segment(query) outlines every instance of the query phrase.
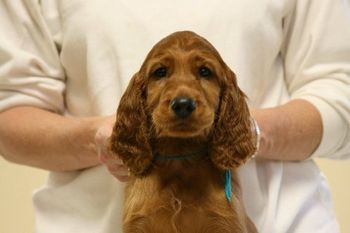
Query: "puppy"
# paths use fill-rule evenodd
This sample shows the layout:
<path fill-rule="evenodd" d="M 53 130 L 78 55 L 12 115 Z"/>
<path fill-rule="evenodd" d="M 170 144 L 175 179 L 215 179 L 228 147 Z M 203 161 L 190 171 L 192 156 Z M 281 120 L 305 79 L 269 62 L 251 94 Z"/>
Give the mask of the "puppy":
<path fill-rule="evenodd" d="M 250 233 L 258 232 L 246 214 L 242 201 L 240 189 L 236 172 L 237 167 L 249 159 L 256 151 L 255 136 L 251 129 L 251 121 L 244 94 L 237 85 L 235 75 L 225 63 L 216 50 L 208 41 L 193 32 L 184 31 L 171 34 L 156 44 L 149 53 L 139 71 L 133 76 L 117 110 L 117 117 L 111 140 L 111 150 L 121 158 L 130 171 L 130 180 L 127 184 L 123 220 L 123 229 L 125 233 Z"/>

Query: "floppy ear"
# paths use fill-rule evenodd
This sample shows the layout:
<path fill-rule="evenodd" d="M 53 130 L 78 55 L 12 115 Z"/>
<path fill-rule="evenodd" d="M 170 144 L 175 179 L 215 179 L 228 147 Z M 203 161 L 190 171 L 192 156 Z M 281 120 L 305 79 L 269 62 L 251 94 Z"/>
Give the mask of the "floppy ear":
<path fill-rule="evenodd" d="M 235 168 L 244 163 L 249 158 L 252 156 L 256 149 L 255 145 L 253 142 L 253 134 L 251 130 L 251 121 L 248 107 L 245 100 L 245 95 L 239 88 L 237 84 L 235 75 L 225 64 L 225 73 L 226 79 L 224 84 L 215 126 L 211 148 L 211 158 L 213 162 L 217 167 L 225 170 Z"/>
<path fill-rule="evenodd" d="M 120 101 L 117 111 L 116 121 L 111 138 L 110 145 L 112 151 L 118 155 L 129 169 L 132 174 L 136 176 L 143 176 L 151 165 L 153 157 L 152 155 L 152 151 L 149 140 L 149 129 L 147 116 L 145 110 L 145 81 L 139 73 L 136 73 L 131 80 L 127 88 Z"/>

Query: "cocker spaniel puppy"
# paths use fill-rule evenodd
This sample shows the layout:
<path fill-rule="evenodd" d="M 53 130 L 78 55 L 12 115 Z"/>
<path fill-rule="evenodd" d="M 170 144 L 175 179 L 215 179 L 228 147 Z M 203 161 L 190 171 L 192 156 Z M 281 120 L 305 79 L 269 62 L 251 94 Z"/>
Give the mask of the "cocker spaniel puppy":
<path fill-rule="evenodd" d="M 111 139 L 111 150 L 118 155 L 129 169 L 131 176 L 127 185 L 123 221 L 124 233 L 256 233 L 255 227 L 246 214 L 242 202 L 240 189 L 236 173 L 236 168 L 250 158 L 255 151 L 254 134 L 251 130 L 251 124 L 249 112 L 244 95 L 237 85 L 235 75 L 224 62 L 214 47 L 205 39 L 192 32 L 185 31 L 174 33 L 163 39 L 153 47 L 140 69 L 133 77 L 118 107 L 116 121 Z"/>

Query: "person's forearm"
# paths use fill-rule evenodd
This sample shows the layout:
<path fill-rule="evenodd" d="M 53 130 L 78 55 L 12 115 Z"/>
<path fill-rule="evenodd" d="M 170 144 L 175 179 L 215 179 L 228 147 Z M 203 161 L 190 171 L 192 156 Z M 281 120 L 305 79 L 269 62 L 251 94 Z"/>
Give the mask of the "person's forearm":
<path fill-rule="evenodd" d="M 54 171 L 65 171 L 85 168 L 93 166 L 99 163 L 96 151 L 94 139 L 98 120 L 95 118 L 76 118 L 64 117 L 41 109 L 30 107 L 17 107 L 0 113 L 0 154 L 7 160 L 17 163 Z"/>
<path fill-rule="evenodd" d="M 265 109 L 254 109 L 251 111 L 254 118 L 256 119 L 261 130 L 261 139 L 260 148 L 258 152 L 257 157 L 268 159 L 281 160 L 298 161 L 306 159 L 316 150 L 322 138 L 322 122 L 321 117 L 317 109 L 310 103 L 304 100 L 294 100 L 286 104 L 278 107 Z"/>

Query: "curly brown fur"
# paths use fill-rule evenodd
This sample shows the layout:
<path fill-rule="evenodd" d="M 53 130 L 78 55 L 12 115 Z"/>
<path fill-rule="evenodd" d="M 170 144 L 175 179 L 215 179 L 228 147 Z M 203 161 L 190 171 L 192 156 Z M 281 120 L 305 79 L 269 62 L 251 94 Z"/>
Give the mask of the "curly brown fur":
<path fill-rule="evenodd" d="M 111 149 L 120 157 L 130 170 L 132 175 L 127 185 L 123 222 L 123 228 L 125 233 L 250 233 L 257 232 L 254 225 L 245 213 L 236 172 L 236 168 L 247 160 L 255 152 L 254 139 L 250 129 L 250 117 L 244 94 L 237 85 L 234 73 L 229 69 L 213 46 L 205 39 L 192 32 L 173 33 L 155 45 L 148 55 L 140 70 L 132 79 L 121 101 L 117 111 L 117 119 L 111 139 Z M 184 117 L 178 112 L 172 103 L 179 97 L 190 99 L 194 104 Z M 232 171 L 232 202 L 228 201 L 225 196 L 223 171 L 228 169 Z M 196 155 L 189 159 L 168 159 L 169 156 L 185 156 Z M 188 111 L 188 105 L 183 111 Z"/>
<path fill-rule="evenodd" d="M 211 149 L 212 153 L 212 160 L 216 165 L 222 169 L 231 169 L 243 164 L 256 150 L 255 144 L 251 144 L 252 140 L 251 121 L 249 117 L 249 111 L 245 101 L 245 95 L 238 87 L 236 81 L 235 75 L 226 65 L 225 70 L 226 82 L 227 82 L 222 95 L 218 117 L 215 127 L 214 136 L 212 140 L 212 145 Z"/>
<path fill-rule="evenodd" d="M 145 110 L 145 100 L 143 91 L 145 87 L 145 79 L 138 74 L 135 74 L 132 79 L 127 89 L 121 99 L 117 112 L 117 118 L 115 123 L 111 140 L 111 150 L 117 154 L 123 161 L 133 174 L 140 176 L 144 174 L 150 166 L 153 158 L 152 153 L 152 149 L 149 142 L 149 126 Z"/>

